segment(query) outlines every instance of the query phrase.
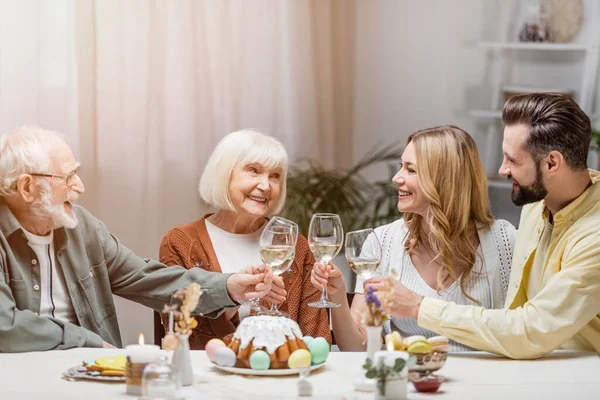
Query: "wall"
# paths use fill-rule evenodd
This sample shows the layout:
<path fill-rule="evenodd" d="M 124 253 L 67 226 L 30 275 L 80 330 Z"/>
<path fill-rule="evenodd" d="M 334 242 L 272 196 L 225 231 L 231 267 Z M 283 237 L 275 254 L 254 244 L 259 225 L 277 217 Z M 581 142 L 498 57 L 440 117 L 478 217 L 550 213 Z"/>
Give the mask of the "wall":
<path fill-rule="evenodd" d="M 496 173 L 501 162 L 502 125 L 499 119 L 497 132 L 488 137 L 487 125 L 470 117 L 469 108 L 489 109 L 491 104 L 489 78 L 493 72 L 493 56 L 475 45 L 480 40 L 500 40 L 499 14 L 505 0 L 456 0 L 449 2 L 430 0 L 383 0 L 378 2 L 362 1 L 358 2 L 357 25 L 353 157 L 356 162 L 371 147 L 398 140 L 402 142 L 415 130 L 442 124 L 456 124 L 471 133 L 483 153 L 488 143 L 497 151 L 493 157 L 483 160 L 489 174 Z M 515 83 L 539 82 L 539 86 L 579 87 L 583 56 L 574 54 L 557 54 L 516 52 L 515 59 L 520 63 L 508 73 Z M 493 214 L 517 224 L 519 209 L 511 204 L 507 188 L 490 188 Z M 597 20 L 599 13 L 598 4 L 584 0 L 584 12 L 585 24 L 575 42 L 587 42 L 591 33 L 592 20 Z M 369 171 L 370 178 L 388 177 L 387 167 Z M 517 18 L 513 23 L 516 30 L 520 24 Z"/>

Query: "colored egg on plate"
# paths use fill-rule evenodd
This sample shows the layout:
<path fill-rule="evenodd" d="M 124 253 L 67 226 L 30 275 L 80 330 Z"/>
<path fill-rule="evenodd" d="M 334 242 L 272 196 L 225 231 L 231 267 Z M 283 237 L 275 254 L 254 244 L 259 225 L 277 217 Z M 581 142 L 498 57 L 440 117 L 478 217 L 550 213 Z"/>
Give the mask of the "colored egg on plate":
<path fill-rule="evenodd" d="M 216 349 L 214 356 L 215 363 L 221 366 L 229 367 L 233 367 L 236 362 L 236 356 L 233 350 L 227 347 L 220 347 Z"/>
<path fill-rule="evenodd" d="M 314 337 L 308 335 L 303 337 L 303 340 L 307 347 L 309 347 L 311 342 L 314 340 Z"/>
<path fill-rule="evenodd" d="M 250 356 L 249 360 L 251 368 L 255 370 L 266 370 L 270 368 L 270 359 L 268 353 L 262 350 L 257 350 Z"/>
<path fill-rule="evenodd" d="M 212 339 L 206 344 L 205 349 L 206 353 L 208 357 L 211 362 L 215 363 L 215 359 L 214 357 L 217 349 L 222 347 L 226 347 L 225 343 L 222 340 L 218 339 Z"/>
<path fill-rule="evenodd" d="M 288 360 L 288 368 L 293 369 L 305 368 L 311 365 L 312 356 L 310 352 L 304 349 L 298 349 L 293 352 L 290 356 Z"/>
<path fill-rule="evenodd" d="M 320 364 L 326 361 L 328 357 L 330 350 L 330 346 L 326 339 L 322 337 L 318 337 L 313 340 L 308 347 L 309 347 L 310 353 L 312 357 L 312 364 L 315 365 Z"/>

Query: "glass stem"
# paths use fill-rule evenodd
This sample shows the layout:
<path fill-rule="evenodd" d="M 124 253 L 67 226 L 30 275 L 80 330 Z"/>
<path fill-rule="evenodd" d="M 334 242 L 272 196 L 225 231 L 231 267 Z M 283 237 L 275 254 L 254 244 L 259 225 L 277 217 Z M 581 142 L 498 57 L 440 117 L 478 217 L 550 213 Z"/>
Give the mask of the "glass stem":
<path fill-rule="evenodd" d="M 326 286 L 323 286 L 321 300 L 324 301 L 329 301 L 328 296 L 327 290 Z"/>

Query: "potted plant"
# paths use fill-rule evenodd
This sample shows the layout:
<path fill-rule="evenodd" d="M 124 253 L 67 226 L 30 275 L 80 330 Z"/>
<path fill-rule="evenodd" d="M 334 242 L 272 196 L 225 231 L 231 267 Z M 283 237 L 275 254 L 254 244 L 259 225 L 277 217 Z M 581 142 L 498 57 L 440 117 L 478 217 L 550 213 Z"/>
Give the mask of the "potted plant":
<path fill-rule="evenodd" d="M 375 165 L 399 161 L 403 150 L 398 143 L 372 149 L 355 165 L 348 170 L 340 169 L 326 169 L 313 160 L 303 160 L 297 165 L 291 167 L 287 182 L 287 196 L 286 205 L 282 213 L 285 217 L 298 223 L 300 232 L 306 234 L 311 216 L 315 213 L 324 212 L 336 213 L 340 215 L 345 231 L 349 231 L 382 225 L 397 219 L 400 215 L 397 209 L 397 187 L 391 183 L 391 178 L 398 168 L 394 165 L 388 165 L 389 179 L 370 182 L 362 175 L 366 169 Z"/>

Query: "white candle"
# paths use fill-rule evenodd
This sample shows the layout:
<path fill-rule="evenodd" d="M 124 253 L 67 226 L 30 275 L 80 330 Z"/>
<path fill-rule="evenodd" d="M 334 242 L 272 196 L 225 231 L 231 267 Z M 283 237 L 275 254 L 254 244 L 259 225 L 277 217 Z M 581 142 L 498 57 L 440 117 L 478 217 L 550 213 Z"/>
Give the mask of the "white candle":
<path fill-rule="evenodd" d="M 410 355 L 408 352 L 400 351 L 377 351 L 374 356 L 374 360 L 373 364 L 375 367 L 379 366 L 380 362 L 383 361 L 383 364 L 391 368 L 394 366 L 397 359 L 400 358 L 404 359 L 405 361 L 409 359 Z M 408 368 L 404 368 L 400 375 L 404 377 L 408 372 Z"/>
<path fill-rule="evenodd" d="M 144 344 L 144 338 L 143 334 L 140 334 L 139 339 L 139 344 L 135 345 L 130 345 L 126 346 L 126 354 L 129 359 L 131 363 L 149 363 L 153 362 L 158 359 L 161 354 L 160 347 L 156 345 L 148 345 Z"/>

